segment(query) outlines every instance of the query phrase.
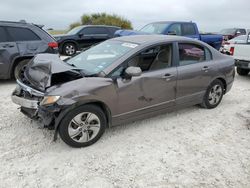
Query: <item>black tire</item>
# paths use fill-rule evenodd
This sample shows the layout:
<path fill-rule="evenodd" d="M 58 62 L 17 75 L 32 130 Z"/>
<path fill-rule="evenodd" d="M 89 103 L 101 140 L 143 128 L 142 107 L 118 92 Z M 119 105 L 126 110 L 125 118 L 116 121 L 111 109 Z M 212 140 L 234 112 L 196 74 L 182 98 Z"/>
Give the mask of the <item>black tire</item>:
<path fill-rule="evenodd" d="M 242 76 L 244 76 L 248 75 L 249 71 L 250 70 L 244 69 L 237 67 L 237 73 Z"/>
<path fill-rule="evenodd" d="M 14 69 L 14 78 L 16 79 L 20 78 L 25 69 L 26 66 L 30 60 L 31 59 L 25 59 L 27 60 L 23 60 L 19 62 L 18 62 Z"/>
<path fill-rule="evenodd" d="M 223 97 L 224 93 L 224 88 L 225 90 L 223 83 L 219 80 L 217 79 L 213 81 L 208 87 L 203 99 L 203 101 L 201 105 L 203 108 L 212 109 L 218 106 L 220 103 Z M 218 87 L 216 88 L 221 88 L 221 95 L 215 96 L 216 100 L 214 100 L 210 96 L 210 92 L 211 93 L 212 96 L 213 94 L 211 92 L 215 90 L 214 89 L 217 85 Z M 215 102 L 213 105 L 212 100 Z"/>
<path fill-rule="evenodd" d="M 62 51 L 63 55 L 70 56 L 71 56 L 75 54 L 77 50 L 77 47 L 75 43 L 70 42 L 66 42 L 63 46 Z"/>
<path fill-rule="evenodd" d="M 93 144 L 97 141 L 98 141 L 105 131 L 105 130 L 107 126 L 107 120 L 105 115 L 101 108 L 95 105 L 83 105 L 72 110 L 63 118 L 60 124 L 58 129 L 59 133 L 60 136 L 63 141 L 70 146 L 73 147 L 77 148 L 89 146 Z M 74 124 L 72 121 L 77 115 L 81 115 L 83 113 L 91 113 L 95 115 L 99 118 L 100 122 L 100 128 L 98 132 L 94 138 L 89 137 L 90 134 L 85 132 L 88 135 L 88 138 L 92 138 L 88 141 L 86 142 L 78 142 L 71 138 L 69 131 L 70 128 L 68 127 L 72 126 L 72 122 L 74 126 Z M 83 130 L 80 130 L 81 134 L 84 135 Z M 77 139 L 77 136 L 73 136 Z M 79 126 L 80 127 L 75 127 L 77 128 L 81 127 Z M 80 136 L 82 135 L 77 135 Z"/>

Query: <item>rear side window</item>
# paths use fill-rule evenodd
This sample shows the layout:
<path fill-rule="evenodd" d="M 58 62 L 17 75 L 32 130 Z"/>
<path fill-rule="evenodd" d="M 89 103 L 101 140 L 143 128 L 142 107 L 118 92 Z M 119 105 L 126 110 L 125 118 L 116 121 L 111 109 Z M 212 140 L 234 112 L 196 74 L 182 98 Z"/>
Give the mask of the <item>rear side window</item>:
<path fill-rule="evenodd" d="M 212 59 L 212 54 L 210 50 L 207 48 L 205 48 L 205 57 L 206 61 L 212 60 L 213 58 Z"/>
<path fill-rule="evenodd" d="M 187 35 L 196 35 L 196 31 L 195 30 L 194 24 L 183 24 L 182 27 L 182 32 L 184 36 Z"/>
<path fill-rule="evenodd" d="M 34 41 L 41 40 L 34 32 L 29 29 L 25 28 L 11 27 L 7 27 L 7 31 L 9 32 L 10 36 L 11 37 L 13 41 Z"/>
<path fill-rule="evenodd" d="M 7 42 L 8 41 L 7 34 L 4 28 L 2 27 L 0 27 L 0 42 Z"/>
<path fill-rule="evenodd" d="M 105 28 L 99 27 L 101 28 L 97 27 L 96 28 L 94 27 L 91 27 L 83 29 L 82 33 L 86 35 L 88 35 L 93 34 L 91 35 L 96 34 L 108 34 L 108 30 Z"/>
<path fill-rule="evenodd" d="M 180 43 L 179 46 L 179 65 L 182 66 L 192 64 L 198 63 L 206 60 L 205 59 L 206 54 L 204 48 L 204 47 L 194 44 L 188 44 L 190 43 L 184 44 L 186 43 Z"/>

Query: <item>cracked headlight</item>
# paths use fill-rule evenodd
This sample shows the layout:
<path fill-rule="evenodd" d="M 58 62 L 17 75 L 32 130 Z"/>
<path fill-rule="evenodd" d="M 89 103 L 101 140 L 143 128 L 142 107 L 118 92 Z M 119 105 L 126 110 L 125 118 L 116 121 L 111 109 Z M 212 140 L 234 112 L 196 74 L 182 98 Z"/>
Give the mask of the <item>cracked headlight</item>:
<path fill-rule="evenodd" d="M 48 105 L 53 104 L 59 100 L 60 98 L 60 96 L 44 96 L 43 100 L 41 101 L 40 105 Z"/>

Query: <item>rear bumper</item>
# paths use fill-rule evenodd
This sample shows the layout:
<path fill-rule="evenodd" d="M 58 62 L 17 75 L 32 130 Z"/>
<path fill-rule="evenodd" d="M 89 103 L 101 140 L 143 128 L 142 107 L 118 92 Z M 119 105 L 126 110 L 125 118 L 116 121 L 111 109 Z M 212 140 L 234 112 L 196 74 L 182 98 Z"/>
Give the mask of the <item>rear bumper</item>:
<path fill-rule="evenodd" d="M 236 60 L 235 61 L 235 66 L 243 69 L 247 69 L 250 70 L 250 61 Z"/>
<path fill-rule="evenodd" d="M 227 84 L 227 86 L 226 93 L 230 91 L 233 85 L 233 80 L 231 83 Z"/>

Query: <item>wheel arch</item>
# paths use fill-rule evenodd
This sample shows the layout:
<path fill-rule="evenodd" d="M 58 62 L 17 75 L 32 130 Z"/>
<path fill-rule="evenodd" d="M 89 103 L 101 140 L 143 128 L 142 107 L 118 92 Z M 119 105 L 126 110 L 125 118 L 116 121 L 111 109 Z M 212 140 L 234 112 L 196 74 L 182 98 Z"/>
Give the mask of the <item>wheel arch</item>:
<path fill-rule="evenodd" d="M 61 122 L 67 113 L 68 113 L 72 110 L 81 106 L 86 105 L 94 105 L 100 107 L 103 111 L 105 115 L 107 120 L 107 124 L 108 128 L 112 125 L 112 120 L 111 111 L 110 109 L 104 102 L 96 100 L 88 100 L 90 101 L 79 102 L 72 105 L 68 107 L 61 111 L 59 115 L 55 120 L 55 129 L 54 140 L 58 139 L 57 138 L 58 128 Z"/>
<path fill-rule="evenodd" d="M 14 72 L 15 68 L 18 64 L 20 62 L 24 60 L 30 60 L 35 56 L 18 56 L 20 57 L 16 57 L 12 62 L 12 63 L 9 73 L 10 78 L 14 78 Z"/>
<path fill-rule="evenodd" d="M 72 39 L 70 39 L 63 41 L 61 44 L 61 49 L 63 50 L 64 45 L 67 43 L 72 43 L 76 45 L 76 49 L 79 50 L 79 46 L 78 42 Z"/>
<path fill-rule="evenodd" d="M 218 80 L 222 82 L 223 84 L 224 89 L 223 87 L 224 90 L 223 93 L 225 94 L 227 90 L 227 84 L 225 78 L 221 77 L 217 77 L 215 78 L 214 78 L 210 84 L 216 80 Z"/>

